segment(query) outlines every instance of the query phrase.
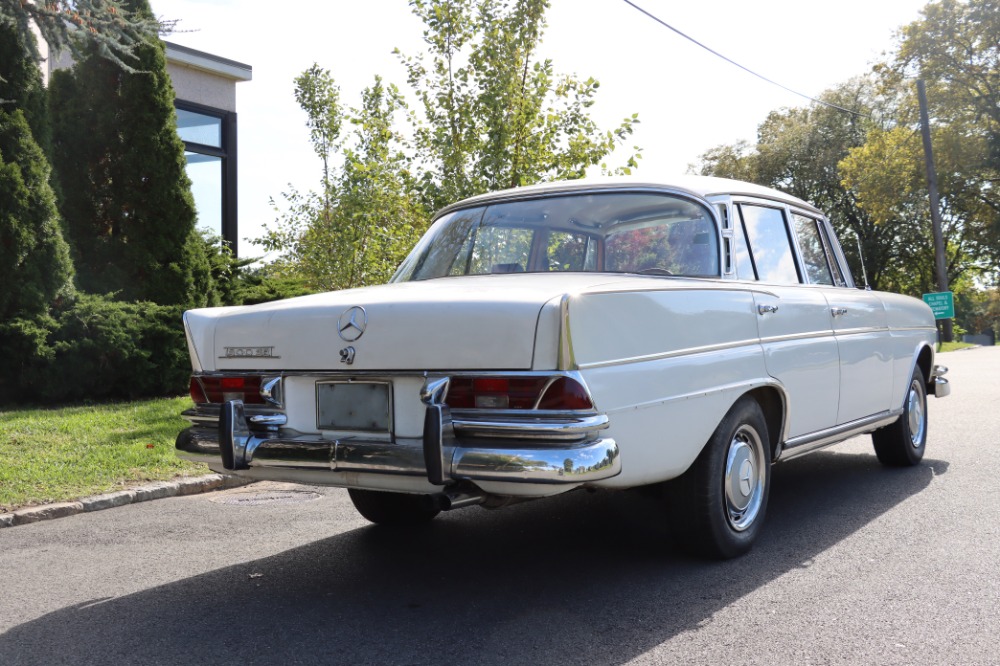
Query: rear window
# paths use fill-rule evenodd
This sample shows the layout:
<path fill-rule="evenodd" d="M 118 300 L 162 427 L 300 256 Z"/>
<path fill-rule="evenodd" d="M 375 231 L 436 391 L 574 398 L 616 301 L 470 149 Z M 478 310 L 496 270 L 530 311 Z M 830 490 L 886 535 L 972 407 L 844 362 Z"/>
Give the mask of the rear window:
<path fill-rule="evenodd" d="M 700 204 L 678 196 L 650 193 L 605 193 L 564 195 L 501 203 L 454 211 L 438 219 L 403 263 L 392 281 L 421 280 L 448 276 L 498 273 L 577 272 L 601 272 L 708 277 L 719 276 L 719 233 L 710 211 Z"/>

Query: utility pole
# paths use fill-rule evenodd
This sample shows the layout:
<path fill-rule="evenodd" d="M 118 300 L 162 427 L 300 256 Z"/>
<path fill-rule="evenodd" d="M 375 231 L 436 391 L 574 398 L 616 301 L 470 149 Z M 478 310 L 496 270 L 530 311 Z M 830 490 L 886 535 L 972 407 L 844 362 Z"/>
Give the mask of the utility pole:
<path fill-rule="evenodd" d="M 948 292 L 949 288 L 946 266 L 936 171 L 934 164 L 925 87 L 923 79 L 917 79 L 917 85 L 923 145 L 929 192 L 935 254 L 936 281 L 939 292 Z M 949 342 L 953 341 L 953 323 L 951 319 L 943 319 L 944 341 Z"/>

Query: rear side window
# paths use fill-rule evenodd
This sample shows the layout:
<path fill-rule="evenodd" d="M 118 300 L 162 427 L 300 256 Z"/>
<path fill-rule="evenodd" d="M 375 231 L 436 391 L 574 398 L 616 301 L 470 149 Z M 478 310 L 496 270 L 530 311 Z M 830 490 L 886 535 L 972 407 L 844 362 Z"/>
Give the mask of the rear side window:
<path fill-rule="evenodd" d="M 841 269 L 835 252 L 828 233 L 826 225 L 819 223 L 820 236 L 831 267 L 834 283 L 838 286 L 847 286 L 847 282 Z"/>
<path fill-rule="evenodd" d="M 834 282 L 825 246 L 822 241 L 816 219 L 793 213 L 794 222 L 804 267 L 809 283 L 832 286 Z"/>
<path fill-rule="evenodd" d="M 741 203 L 738 207 L 744 225 L 758 279 L 763 282 L 793 284 L 801 282 L 795 261 L 789 232 L 784 213 L 781 209 Z"/>

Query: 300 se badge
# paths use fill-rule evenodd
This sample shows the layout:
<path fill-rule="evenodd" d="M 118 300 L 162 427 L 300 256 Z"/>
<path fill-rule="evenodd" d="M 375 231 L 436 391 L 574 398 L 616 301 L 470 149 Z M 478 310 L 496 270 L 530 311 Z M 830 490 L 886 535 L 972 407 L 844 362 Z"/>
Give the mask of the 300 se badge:
<path fill-rule="evenodd" d="M 225 473 L 346 487 L 359 513 L 379 525 L 427 522 L 443 510 L 550 496 L 580 488 L 621 489 L 654 485 L 663 489 L 664 511 L 681 546 L 717 558 L 746 553 L 761 531 L 767 510 L 772 464 L 869 432 L 878 458 L 888 466 L 916 465 L 924 454 L 927 437 L 927 395 L 947 396 L 946 370 L 934 363 L 935 322 L 929 307 L 916 299 L 857 288 L 831 226 L 819 209 L 778 191 L 730 180 L 693 177 L 660 182 L 620 179 L 558 183 L 499 192 L 459 202 L 443 210 L 388 284 L 252 306 L 189 311 L 184 320 L 192 357 L 190 427 L 177 438 L 179 454 Z"/>
<path fill-rule="evenodd" d="M 220 358 L 281 358 L 274 351 L 274 347 L 224 347 L 224 355 Z"/>

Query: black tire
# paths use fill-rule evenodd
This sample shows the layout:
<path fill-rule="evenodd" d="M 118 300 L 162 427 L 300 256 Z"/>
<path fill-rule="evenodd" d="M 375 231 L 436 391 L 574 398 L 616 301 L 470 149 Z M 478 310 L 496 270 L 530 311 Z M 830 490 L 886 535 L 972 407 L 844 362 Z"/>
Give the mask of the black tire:
<path fill-rule="evenodd" d="M 420 495 L 349 488 L 349 495 L 357 511 L 366 519 L 379 525 L 413 525 L 426 523 L 432 520 L 440 511 L 427 495 Z"/>
<path fill-rule="evenodd" d="M 771 452 L 766 422 L 759 404 L 751 398 L 744 396 L 734 405 L 723 419 L 693 465 L 680 477 L 667 484 L 667 499 L 672 531 L 680 547 L 697 555 L 720 559 L 729 559 L 743 554 L 750 550 L 761 529 L 766 512 L 770 485 Z"/>
<path fill-rule="evenodd" d="M 915 367 L 904 399 L 903 412 L 896 422 L 872 432 L 874 448 L 879 461 L 886 466 L 903 467 L 917 465 L 923 458 L 926 446 L 928 424 L 926 386 L 923 374 L 919 367 Z"/>

